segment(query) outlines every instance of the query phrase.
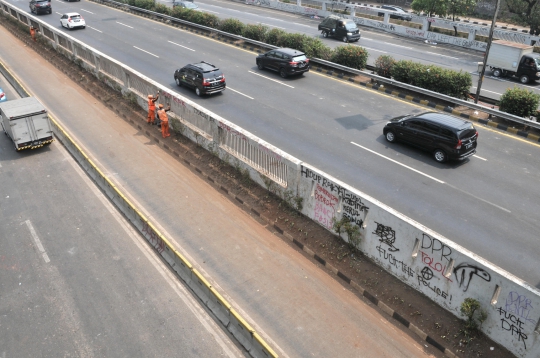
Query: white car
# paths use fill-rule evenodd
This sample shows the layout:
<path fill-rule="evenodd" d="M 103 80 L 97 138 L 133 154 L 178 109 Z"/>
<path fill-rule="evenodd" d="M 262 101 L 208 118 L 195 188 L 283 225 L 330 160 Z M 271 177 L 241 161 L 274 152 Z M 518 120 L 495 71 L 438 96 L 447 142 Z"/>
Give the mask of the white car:
<path fill-rule="evenodd" d="M 60 20 L 61 26 L 66 28 L 71 29 L 78 27 L 80 27 L 84 29 L 86 25 L 85 21 L 81 15 L 77 13 L 66 13 L 64 14 L 63 14 Z"/>

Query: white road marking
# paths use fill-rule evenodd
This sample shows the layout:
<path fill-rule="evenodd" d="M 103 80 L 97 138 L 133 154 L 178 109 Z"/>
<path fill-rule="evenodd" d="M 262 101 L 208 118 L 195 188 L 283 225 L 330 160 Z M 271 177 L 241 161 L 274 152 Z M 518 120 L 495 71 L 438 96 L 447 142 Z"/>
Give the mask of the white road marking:
<path fill-rule="evenodd" d="M 26 220 L 25 222 L 38 249 L 42 254 L 45 263 L 49 263 L 51 261 L 50 260 L 39 238 L 36 233 L 34 228 L 30 220 Z"/>
<path fill-rule="evenodd" d="M 312 26 L 310 25 L 302 24 L 294 22 L 292 23 L 300 26 L 303 26 L 312 28 Z"/>
<path fill-rule="evenodd" d="M 160 57 L 156 55 L 151 53 L 136 46 L 132 46 L 135 48 L 139 50 L 149 54 L 157 58 L 158 58 Z"/>
<path fill-rule="evenodd" d="M 384 42 L 384 43 L 392 46 L 399 47 L 407 49 L 409 49 L 414 50 L 412 49 L 414 48 L 405 46 L 393 44 L 388 42 Z"/>
<path fill-rule="evenodd" d="M 58 15 L 64 15 L 62 13 L 56 12 Z"/>
<path fill-rule="evenodd" d="M 116 23 L 118 23 L 119 24 L 130 28 L 133 29 L 133 27 L 122 23 L 116 21 Z"/>
<path fill-rule="evenodd" d="M 445 57 L 453 59 L 459 60 L 459 58 L 445 55 L 437 54 L 439 53 L 429 52 L 425 52 L 427 53 L 437 55 L 443 57 Z"/>
<path fill-rule="evenodd" d="M 385 53 L 388 53 L 385 51 L 371 48 L 358 45 L 356 45 L 354 46 L 364 47 L 364 48 L 369 50 L 374 51 Z"/>
<path fill-rule="evenodd" d="M 94 13 L 84 9 L 81 9 L 81 11 L 83 11 L 87 12 L 91 14 L 95 14 Z"/>
<path fill-rule="evenodd" d="M 281 29 L 286 29 L 283 27 L 281 27 L 274 25 L 263 23 L 261 21 L 261 24 L 272 27 L 280 28 Z"/>
<path fill-rule="evenodd" d="M 460 191 L 465 194 L 469 195 L 476 199 L 493 206 L 508 213 L 511 213 L 511 211 L 505 208 L 488 201 L 484 199 L 478 197 L 461 189 L 447 183 L 446 184 L 456 190 Z"/>
<path fill-rule="evenodd" d="M 278 83 L 291 88 L 295 88 L 294 87 L 277 80 L 273 79 L 263 75 L 261 75 L 252 71 L 248 71 L 248 72 L 256 75 L 267 79 Z"/>
<path fill-rule="evenodd" d="M 497 94 L 502 96 L 502 94 L 496 92 L 483 89 L 482 90 L 482 91 L 487 92 L 494 93 L 492 94 Z M 471 88 L 476 90 L 477 88 L 478 87 L 473 87 Z"/>
<path fill-rule="evenodd" d="M 228 89 L 239 94 L 244 96 L 250 99 L 254 99 L 254 98 L 244 94 L 240 92 L 229 87 L 226 88 Z"/>
<path fill-rule="evenodd" d="M 487 161 L 487 159 L 480 157 L 476 155 L 473 155 L 473 157 L 475 157 L 484 161 Z"/>
<path fill-rule="evenodd" d="M 266 17 L 266 18 L 278 21 L 282 21 L 282 22 L 285 20 L 279 19 L 278 19 L 270 17 Z"/>
<path fill-rule="evenodd" d="M 184 46 L 171 41 L 168 41 L 168 42 L 178 46 L 181 47 L 182 47 L 191 51 L 195 51 L 195 50 Z"/>
<path fill-rule="evenodd" d="M 87 25 L 88 28 L 92 29 L 101 33 L 103 32 L 99 30 L 97 30 L 97 29 Z"/>
<path fill-rule="evenodd" d="M 418 170 L 408 166 L 388 157 L 374 151 L 365 147 L 354 142 L 350 143 L 372 153 L 377 155 L 392 162 L 408 169 L 422 175 L 435 181 L 441 184 L 445 184 L 445 182 L 429 175 Z"/>
<path fill-rule="evenodd" d="M 202 11 L 208 12 L 212 13 L 219 14 L 219 12 L 212 11 L 210 10 L 202 9 Z"/>

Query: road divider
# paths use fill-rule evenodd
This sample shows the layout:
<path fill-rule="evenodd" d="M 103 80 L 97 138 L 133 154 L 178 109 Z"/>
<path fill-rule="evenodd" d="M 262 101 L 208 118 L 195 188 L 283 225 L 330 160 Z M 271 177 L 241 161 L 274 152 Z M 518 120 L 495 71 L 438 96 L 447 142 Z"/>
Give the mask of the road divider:
<path fill-rule="evenodd" d="M 335 234 L 333 222 L 345 219 L 357 227 L 358 249 L 400 280 L 428 297 L 443 308 L 461 318 L 460 307 L 466 298 L 475 298 L 488 315 L 481 328 L 484 333 L 519 357 L 536 358 L 540 356 L 539 326 L 540 322 L 540 291 L 534 287 L 466 249 L 361 191 L 294 157 L 236 125 L 136 71 L 2 0 L 0 0 L 0 16 L 9 17 L 20 23 L 39 26 L 43 38 L 59 52 L 147 111 L 147 95 L 161 91 L 159 102 L 171 106 L 170 124 L 173 130 L 183 135 L 247 175 L 257 184 L 278 196 L 302 213 Z M 227 327 L 254 357 L 261 350 L 267 356 L 274 354 L 251 328 L 202 276 L 102 173 L 61 127 L 53 120 L 58 138 L 72 153 L 114 203 L 118 206 L 153 247 L 205 303 Z M 358 285 L 355 287 L 376 304 L 378 300 Z M 439 348 L 440 344 L 428 337 L 427 341 Z M 286 234 L 274 224 L 276 231 Z"/>

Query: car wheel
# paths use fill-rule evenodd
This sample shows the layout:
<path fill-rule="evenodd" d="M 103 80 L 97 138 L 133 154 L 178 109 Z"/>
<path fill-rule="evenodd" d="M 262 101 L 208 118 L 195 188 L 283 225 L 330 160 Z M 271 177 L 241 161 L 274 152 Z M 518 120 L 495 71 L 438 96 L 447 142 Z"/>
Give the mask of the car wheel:
<path fill-rule="evenodd" d="M 493 75 L 493 76 L 497 77 L 501 77 L 502 73 L 503 72 L 499 69 L 495 69 L 492 71 Z"/>
<path fill-rule="evenodd" d="M 178 77 L 175 77 L 175 81 L 177 85 L 177 86 L 181 87 L 182 85 L 182 83 Z"/>
<path fill-rule="evenodd" d="M 529 82 L 529 77 L 527 75 L 524 75 L 520 76 L 520 82 L 524 84 L 530 83 Z"/>
<path fill-rule="evenodd" d="M 286 78 L 287 76 L 287 74 L 284 68 L 281 68 L 279 74 L 280 72 L 280 75 L 282 78 Z"/>
<path fill-rule="evenodd" d="M 47 12 L 50 14 L 52 14 L 52 9 L 51 9 Z"/>
<path fill-rule="evenodd" d="M 86 26 L 82 26 L 82 29 L 85 29 Z"/>
<path fill-rule="evenodd" d="M 259 70 L 264 70 L 264 67 L 261 61 L 259 61 L 258 63 L 257 61 L 257 66 Z"/>
<path fill-rule="evenodd" d="M 327 31 L 322 31 L 322 36 L 325 38 L 329 37 L 327 36 L 329 35 Z"/>
<path fill-rule="evenodd" d="M 386 140 L 391 143 L 396 142 L 396 138 L 394 132 L 392 131 L 388 131 L 385 136 Z"/>
<path fill-rule="evenodd" d="M 437 162 L 442 163 L 446 161 L 447 160 L 447 156 L 445 152 L 444 151 L 440 149 L 436 149 L 433 153 L 434 158 Z"/>
<path fill-rule="evenodd" d="M 62 27 L 64 27 L 64 23 L 63 25 L 62 20 L 60 23 Z"/>
<path fill-rule="evenodd" d="M 196 86 L 195 91 L 196 95 L 200 97 L 202 94 L 199 88 L 197 87 Z"/>
<path fill-rule="evenodd" d="M 343 42 L 347 43 L 348 41 L 348 40 L 347 36 L 344 36 L 342 40 Z"/>

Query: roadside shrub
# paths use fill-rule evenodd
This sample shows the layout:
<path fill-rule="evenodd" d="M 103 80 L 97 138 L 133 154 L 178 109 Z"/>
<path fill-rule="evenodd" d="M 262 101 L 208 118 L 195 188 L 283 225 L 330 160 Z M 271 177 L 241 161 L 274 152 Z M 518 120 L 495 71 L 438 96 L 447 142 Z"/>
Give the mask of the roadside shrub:
<path fill-rule="evenodd" d="M 203 22 L 202 25 L 212 28 L 217 29 L 221 26 L 220 25 L 221 21 L 219 17 L 215 15 L 207 13 L 202 13 L 204 14 L 203 18 Z"/>
<path fill-rule="evenodd" d="M 487 318 L 487 312 L 482 309 L 479 301 L 475 299 L 471 298 L 465 298 L 460 307 L 460 313 L 466 317 L 463 327 L 459 332 L 465 336 L 466 345 L 468 344 L 477 333 L 479 328 L 482 324 Z"/>
<path fill-rule="evenodd" d="M 268 31 L 268 27 L 264 25 L 260 24 L 249 24 L 247 25 L 246 25 L 243 31 L 243 35 L 242 36 L 256 41 L 265 42 Z"/>
<path fill-rule="evenodd" d="M 161 3 L 156 3 L 158 4 L 155 4 L 153 11 L 170 16 L 171 14 L 171 8 Z"/>
<path fill-rule="evenodd" d="M 460 71 L 447 70 L 437 66 L 429 65 L 425 65 L 408 60 L 403 60 L 395 63 L 392 69 L 391 75 L 395 80 L 432 91 L 444 94 L 450 96 L 462 99 L 466 99 L 469 93 L 469 90 L 472 84 L 472 78 L 470 74 Z"/>
<path fill-rule="evenodd" d="M 303 50 L 309 58 L 318 58 L 326 60 L 330 60 L 332 55 L 332 49 L 324 44 L 320 39 L 311 37 L 305 37 L 303 44 Z"/>
<path fill-rule="evenodd" d="M 155 6 L 156 5 L 155 0 L 129 0 L 128 4 L 134 6 L 144 9 L 149 10 L 153 10 Z"/>
<path fill-rule="evenodd" d="M 225 20 L 221 23 L 220 30 L 233 34 L 238 35 L 242 35 L 245 25 L 240 21 L 236 19 L 232 19 L 230 18 Z"/>
<path fill-rule="evenodd" d="M 396 62 L 396 61 L 392 56 L 386 55 L 380 55 L 375 62 L 375 71 L 378 75 L 383 77 L 390 78 L 392 75 L 392 70 Z"/>
<path fill-rule="evenodd" d="M 537 115 L 537 110 L 540 99 L 540 95 L 528 90 L 516 87 L 505 90 L 507 91 L 501 96 L 499 106 L 500 106 L 500 110 L 521 117 L 527 117 Z"/>
<path fill-rule="evenodd" d="M 287 32 L 281 29 L 274 28 L 269 31 L 266 36 L 266 42 L 269 44 L 277 46 L 282 42 L 282 38 L 287 35 Z"/>
<path fill-rule="evenodd" d="M 341 65 L 357 69 L 361 69 L 365 68 L 367 62 L 368 54 L 367 50 L 361 47 L 357 46 L 349 45 L 344 46 L 338 46 L 334 51 L 331 60 L 332 61 Z"/>
<path fill-rule="evenodd" d="M 277 45 L 277 46 L 284 47 L 288 47 L 294 49 L 301 50 L 299 51 L 304 51 L 304 46 L 305 40 L 307 37 L 306 35 L 297 33 L 288 33 L 283 37 L 282 38 L 281 37 L 282 43 Z"/>

